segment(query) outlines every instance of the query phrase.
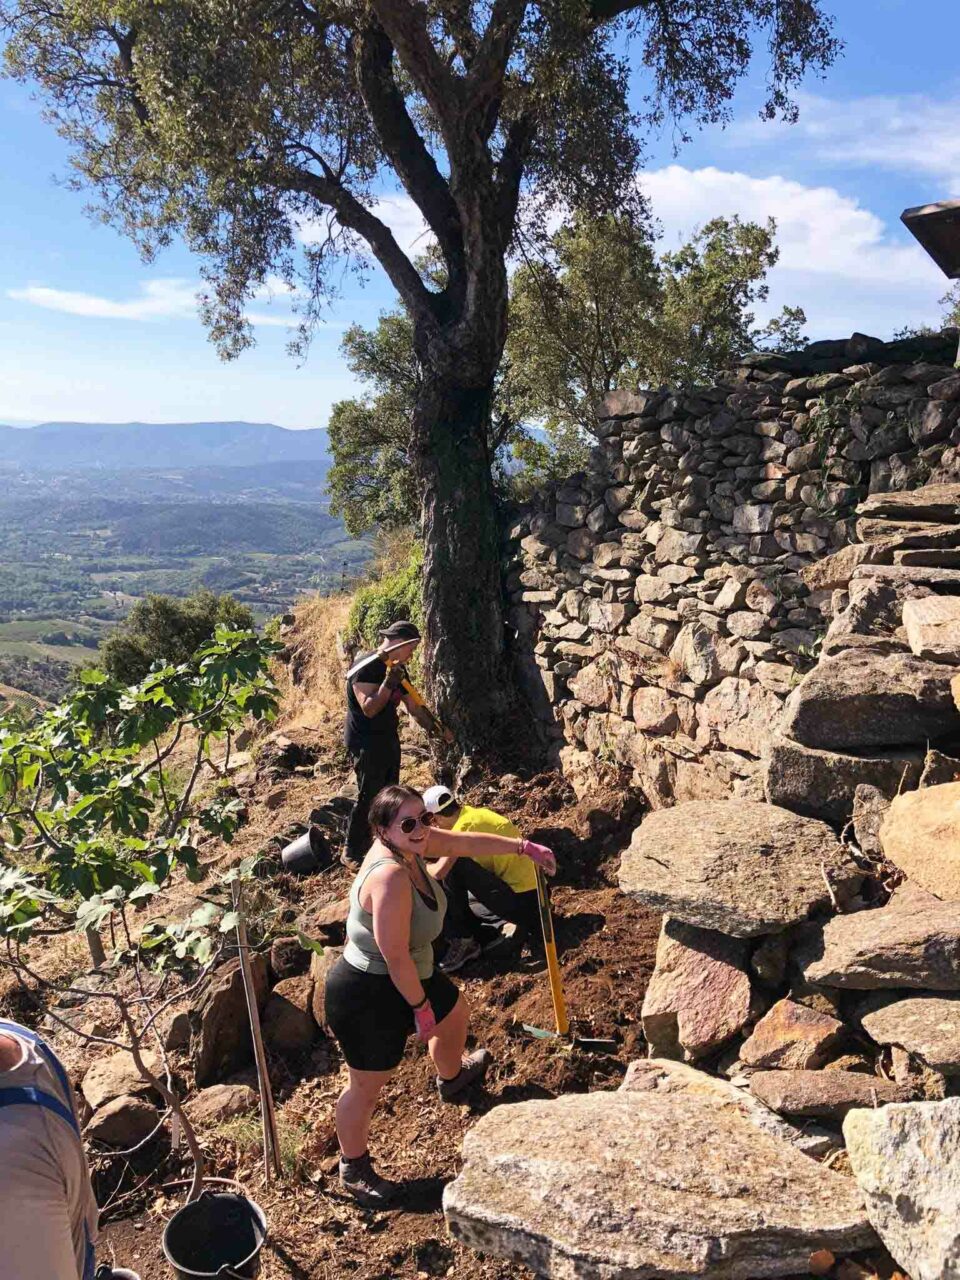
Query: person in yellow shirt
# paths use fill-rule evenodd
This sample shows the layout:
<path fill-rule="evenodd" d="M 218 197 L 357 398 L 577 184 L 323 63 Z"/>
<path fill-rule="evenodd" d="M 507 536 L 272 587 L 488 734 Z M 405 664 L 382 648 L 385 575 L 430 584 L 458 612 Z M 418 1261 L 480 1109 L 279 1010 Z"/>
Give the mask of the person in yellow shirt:
<path fill-rule="evenodd" d="M 525 941 L 536 955 L 542 948 L 535 866 L 527 859 L 504 856 L 467 857 L 432 863 L 431 874 L 442 881 L 448 900 L 444 932 L 447 948 L 438 966 L 444 973 L 454 972 L 482 954 L 492 959 L 506 959 L 510 954 L 518 955 Z M 447 787 L 436 785 L 422 793 L 426 810 L 434 815 L 434 826 L 457 832 L 479 832 L 521 838 L 520 830 L 507 818 L 490 809 L 461 804 Z"/>

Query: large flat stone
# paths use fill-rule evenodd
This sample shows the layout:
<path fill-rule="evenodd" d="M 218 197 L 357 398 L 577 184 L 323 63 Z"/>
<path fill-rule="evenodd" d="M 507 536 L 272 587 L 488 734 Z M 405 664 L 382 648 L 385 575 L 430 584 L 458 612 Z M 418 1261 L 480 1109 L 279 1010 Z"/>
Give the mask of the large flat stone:
<path fill-rule="evenodd" d="M 916 883 L 942 899 L 960 903 L 960 782 L 951 782 L 900 795 L 893 801 L 880 831 L 880 840 L 885 856 Z"/>
<path fill-rule="evenodd" d="M 736 1035 L 751 1017 L 751 986 L 747 968 L 747 941 L 689 925 L 670 917 L 663 922 L 657 948 L 655 969 L 646 991 L 641 1014 L 644 1033 L 652 1055 L 691 1061 L 704 1057 Z"/>
<path fill-rule="evenodd" d="M 960 909 L 912 887 L 896 894 L 884 908 L 835 916 L 821 928 L 812 928 L 797 950 L 796 958 L 807 981 L 820 986 L 865 990 L 900 988 L 943 991 L 960 990 Z"/>
<path fill-rule="evenodd" d="M 947 484 L 925 485 L 915 490 L 872 494 L 857 509 L 858 515 L 889 520 L 922 521 L 926 520 L 955 524 L 960 523 L 960 484 Z"/>
<path fill-rule="evenodd" d="M 195 1033 L 191 1041 L 195 1057 L 195 1077 L 198 1088 L 218 1083 L 246 1065 L 252 1059 L 252 1040 L 239 960 L 233 959 L 214 971 L 203 994 L 191 1015 Z M 262 1014 L 269 993 L 268 962 L 264 954 L 251 955 L 251 972 L 258 1008 Z"/>
<path fill-rule="evenodd" d="M 763 1069 L 810 1070 L 823 1066 L 843 1035 L 844 1023 L 830 1015 L 788 999 L 781 999 L 758 1022 L 750 1036 L 741 1047 L 740 1060 L 747 1065 Z"/>
<path fill-rule="evenodd" d="M 958 1280 L 960 1276 L 960 1097 L 938 1102 L 924 1102 L 851 1112 L 844 1122 L 844 1136 L 855 1177 L 865 1196 L 868 1216 L 889 1251 L 914 1280 Z"/>
<path fill-rule="evenodd" d="M 905 1101 L 908 1095 L 905 1089 L 890 1081 L 858 1071 L 832 1070 L 770 1070 L 753 1072 L 749 1081 L 750 1092 L 767 1106 L 783 1115 L 839 1120 L 853 1108 Z"/>
<path fill-rule="evenodd" d="M 832 1132 L 811 1122 L 795 1125 L 783 1119 L 746 1090 L 736 1086 L 726 1079 L 711 1075 L 688 1064 L 666 1058 L 646 1058 L 631 1062 L 620 1087 L 621 1091 L 675 1093 L 690 1094 L 706 1100 L 719 1109 L 734 1109 L 767 1134 L 790 1142 L 807 1155 L 816 1158 L 836 1149 L 839 1142 Z"/>
<path fill-rule="evenodd" d="M 930 596 L 917 600 L 908 600 L 903 607 L 903 623 L 911 649 L 916 656 L 936 661 L 960 664 L 960 598 L 953 596 Z"/>
<path fill-rule="evenodd" d="M 891 1000 L 877 1008 L 869 1007 L 859 1015 L 864 1029 L 878 1044 L 896 1045 L 921 1058 L 930 1067 L 946 1075 L 960 1075 L 960 995 L 917 994 Z"/>
<path fill-rule="evenodd" d="M 831 903 L 823 875 L 827 875 L 841 899 L 858 886 L 860 875 L 826 824 L 773 805 L 739 800 L 735 801 L 695 801 L 649 814 L 637 829 L 623 857 L 619 874 L 620 889 L 644 904 L 705 929 L 712 929 L 738 937 L 751 937 L 779 931 Z"/>
<path fill-rule="evenodd" d="M 879 747 L 919 744 L 960 730 L 960 718 L 950 692 L 950 668 L 906 654 L 849 650 L 821 660 L 817 667 L 807 674 L 787 701 L 780 729 L 785 736 L 811 747 L 860 753 Z"/>
<path fill-rule="evenodd" d="M 682 1094 L 622 1092 L 578 1095 L 498 1107 L 481 1118 L 464 1138 L 464 1170 L 444 1191 L 444 1212 L 452 1235 L 466 1244 L 558 1280 L 688 1280 L 741 1280 L 803 1273 L 811 1253 L 824 1247 L 838 1253 L 869 1246 L 873 1238 L 853 1182 L 822 1167 L 783 1140 L 764 1133 L 734 1109 L 720 1109 L 709 1099 Z"/>
<path fill-rule="evenodd" d="M 768 802 L 842 826 L 852 815 L 857 787 L 869 785 L 890 799 L 903 788 L 916 787 L 923 769 L 924 755 L 922 750 L 855 755 L 804 746 L 778 734 L 769 740 L 764 752 L 764 789 Z"/>

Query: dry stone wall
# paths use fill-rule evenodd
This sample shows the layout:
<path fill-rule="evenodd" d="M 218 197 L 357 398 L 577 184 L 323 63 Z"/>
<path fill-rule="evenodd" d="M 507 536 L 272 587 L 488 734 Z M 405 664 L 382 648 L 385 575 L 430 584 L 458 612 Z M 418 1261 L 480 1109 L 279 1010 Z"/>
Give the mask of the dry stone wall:
<path fill-rule="evenodd" d="M 890 512 L 871 497 L 960 478 L 960 375 L 954 367 L 958 335 L 949 333 L 885 344 L 860 334 L 845 341 L 814 344 L 797 355 L 756 354 L 710 387 L 611 394 L 600 409 L 597 446 L 588 469 L 558 487 L 511 528 L 506 580 L 524 675 L 574 782 L 601 760 L 626 766 L 654 809 L 690 799 L 767 799 L 770 751 L 788 695 L 816 664 L 829 626 L 840 649 L 857 647 L 859 596 L 848 589 L 853 575 L 882 564 L 915 582 L 920 568 L 936 573 L 960 561 L 955 510 L 938 534 L 928 511 L 912 531 L 908 512 L 891 525 Z M 906 766 L 918 774 L 923 758 L 900 761 L 886 742 L 871 775 L 840 781 L 829 819 L 846 817 L 857 781 L 894 789 Z M 817 774 L 816 749 L 785 736 L 777 756 L 781 791 L 803 789 L 802 770 Z M 890 603 L 899 627 L 903 590 Z"/>

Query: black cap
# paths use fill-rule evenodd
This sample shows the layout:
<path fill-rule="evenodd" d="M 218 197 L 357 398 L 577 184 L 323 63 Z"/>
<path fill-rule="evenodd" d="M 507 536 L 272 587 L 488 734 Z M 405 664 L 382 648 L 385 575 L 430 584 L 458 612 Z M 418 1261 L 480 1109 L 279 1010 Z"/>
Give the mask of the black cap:
<path fill-rule="evenodd" d="M 415 624 L 407 620 L 398 620 L 380 632 L 382 639 L 394 643 L 409 641 L 418 641 L 422 638 L 420 632 Z"/>

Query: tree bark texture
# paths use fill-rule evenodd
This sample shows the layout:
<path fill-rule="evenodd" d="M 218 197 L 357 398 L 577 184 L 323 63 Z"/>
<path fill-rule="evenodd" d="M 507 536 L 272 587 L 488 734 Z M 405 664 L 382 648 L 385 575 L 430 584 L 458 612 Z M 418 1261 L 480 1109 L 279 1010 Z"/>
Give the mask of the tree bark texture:
<path fill-rule="evenodd" d="M 430 697 L 444 720 L 455 732 L 461 750 L 468 754 L 493 744 L 508 701 L 503 655 L 503 618 L 499 535 L 487 437 L 492 395 L 492 380 L 483 387 L 456 385 L 442 375 L 426 370 L 414 417 L 413 460 L 421 492 L 424 559 L 425 666 Z"/>

